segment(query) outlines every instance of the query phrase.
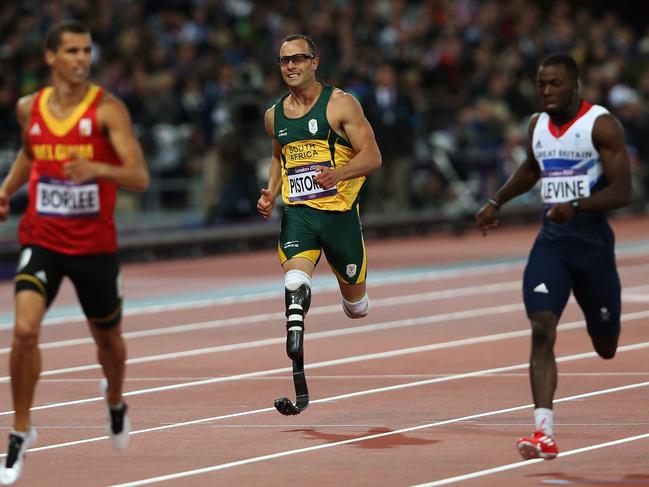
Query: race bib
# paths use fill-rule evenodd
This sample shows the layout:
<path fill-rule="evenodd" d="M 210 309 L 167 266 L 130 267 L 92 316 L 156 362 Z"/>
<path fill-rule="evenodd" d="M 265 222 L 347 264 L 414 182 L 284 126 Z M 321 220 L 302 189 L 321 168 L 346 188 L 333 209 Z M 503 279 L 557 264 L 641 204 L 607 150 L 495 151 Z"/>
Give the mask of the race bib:
<path fill-rule="evenodd" d="M 336 187 L 326 190 L 320 187 L 315 181 L 316 173 L 324 166 L 330 167 L 330 161 L 325 163 L 311 164 L 288 168 L 289 198 L 289 202 L 312 200 L 337 194 Z"/>
<path fill-rule="evenodd" d="M 587 170 L 582 167 L 577 169 L 555 169 L 542 171 L 541 190 L 542 202 L 551 204 L 569 201 L 590 196 L 590 188 Z"/>
<path fill-rule="evenodd" d="M 99 188 L 97 182 L 78 184 L 65 180 L 47 179 L 43 178 L 37 183 L 36 208 L 38 213 L 43 215 L 68 216 L 82 216 L 99 214 L 100 209 Z"/>

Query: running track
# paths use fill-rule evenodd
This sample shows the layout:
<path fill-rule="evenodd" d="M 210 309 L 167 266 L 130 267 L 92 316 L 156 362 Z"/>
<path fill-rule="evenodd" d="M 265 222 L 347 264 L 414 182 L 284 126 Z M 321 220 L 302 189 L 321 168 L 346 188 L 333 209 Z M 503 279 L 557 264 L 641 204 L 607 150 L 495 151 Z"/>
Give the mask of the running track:
<path fill-rule="evenodd" d="M 104 433 L 104 406 L 98 391 L 100 373 L 88 335 L 69 285 L 63 287 L 42 331 L 43 372 L 32 417 L 41 437 L 37 446 L 29 452 L 22 486 L 170 485 L 179 486 L 477 485 L 649 485 L 649 421 L 646 416 L 649 390 L 649 218 L 616 218 L 618 260 L 623 286 L 623 331 L 619 353 L 611 362 L 594 357 L 578 308 L 572 300 L 563 316 L 556 349 L 560 375 L 556 407 L 556 437 L 562 453 L 555 461 L 520 461 L 513 443 L 533 428 L 527 370 L 529 332 L 521 302 L 520 282 L 524 261 L 535 234 L 535 227 L 502 228 L 484 238 L 476 232 L 459 237 L 437 236 L 368 242 L 371 315 L 363 320 L 349 321 L 341 310 L 337 288 L 324 260 L 315 275 L 312 307 L 308 317 L 305 350 L 311 405 L 299 417 L 283 417 L 272 408 L 275 397 L 295 397 L 284 346 L 283 289 L 277 258 L 272 252 L 124 266 L 126 309 L 124 326 L 129 348 L 128 378 L 125 387 L 133 424 L 130 448 L 124 452 L 113 451 Z M 12 420 L 7 364 L 12 314 L 12 283 L 0 283 L 0 433 L 4 441 Z"/>

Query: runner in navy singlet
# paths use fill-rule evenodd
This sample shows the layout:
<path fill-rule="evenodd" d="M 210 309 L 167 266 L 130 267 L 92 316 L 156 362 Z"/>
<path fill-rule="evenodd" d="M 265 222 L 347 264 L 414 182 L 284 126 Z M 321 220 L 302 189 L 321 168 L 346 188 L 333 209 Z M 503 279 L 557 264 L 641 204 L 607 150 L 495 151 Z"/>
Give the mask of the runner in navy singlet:
<path fill-rule="evenodd" d="M 523 280 L 523 292 L 526 311 L 532 327 L 530 378 L 535 408 L 535 431 L 532 436 L 522 438 L 516 443 L 523 458 L 553 459 L 559 453 L 553 437 L 553 399 L 557 384 L 557 369 L 554 353 L 557 325 L 571 292 L 584 313 L 588 332 L 595 350 L 602 358 L 609 359 L 615 355 L 620 331 L 621 289 L 615 261 L 613 232 L 607 221 L 606 212 L 627 205 L 630 201 L 631 189 L 629 157 L 625 147 L 623 130 L 619 122 L 604 108 L 581 99 L 579 95 L 578 67 L 574 59 L 564 54 L 553 54 L 542 61 L 537 74 L 537 89 L 545 110 L 530 119 L 527 158 L 511 177 L 476 214 L 476 226 L 484 232 L 497 226 L 500 207 L 513 198 L 530 190 L 540 180 L 544 211 L 543 224 L 530 253 Z"/>

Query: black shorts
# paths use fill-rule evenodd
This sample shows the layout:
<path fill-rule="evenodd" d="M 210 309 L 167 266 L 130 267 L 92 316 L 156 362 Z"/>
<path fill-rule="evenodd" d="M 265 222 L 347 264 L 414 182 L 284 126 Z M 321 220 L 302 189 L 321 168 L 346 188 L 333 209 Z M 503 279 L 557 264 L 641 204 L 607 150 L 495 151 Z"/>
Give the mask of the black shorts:
<path fill-rule="evenodd" d="M 591 336 L 616 336 L 620 334 L 621 286 L 616 266 L 613 241 L 601 245 L 537 238 L 531 251 L 524 274 L 523 285 L 524 300 L 528 317 L 539 311 L 550 311 L 560 318 L 572 291 L 585 317 L 588 331 Z"/>
<path fill-rule="evenodd" d="M 115 253 L 109 253 L 86 255 L 69 255 L 56 252 L 37 246 L 30 245 L 23 248 L 20 255 L 15 278 L 15 292 L 26 290 L 35 290 L 45 297 L 48 308 L 56 296 L 63 278 L 67 276 L 73 283 L 81 306 L 88 321 L 101 328 L 111 328 L 118 324 L 121 318 L 122 298 L 119 262 Z"/>

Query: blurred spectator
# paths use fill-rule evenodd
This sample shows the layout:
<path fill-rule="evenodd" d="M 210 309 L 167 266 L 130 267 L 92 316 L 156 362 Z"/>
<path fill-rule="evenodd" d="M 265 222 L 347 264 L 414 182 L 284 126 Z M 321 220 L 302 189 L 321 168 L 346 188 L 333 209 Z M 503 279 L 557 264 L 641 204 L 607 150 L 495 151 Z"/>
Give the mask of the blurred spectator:
<path fill-rule="evenodd" d="M 649 195 L 649 119 L 649 112 L 643 104 L 638 91 L 622 83 L 612 86 L 608 96 L 609 105 L 625 128 L 626 141 L 631 159 L 633 174 L 634 191 L 641 196 Z M 645 197 L 640 199 L 646 201 Z"/>
<path fill-rule="evenodd" d="M 384 156 L 384 167 L 369 179 L 366 209 L 377 212 L 440 209 L 458 194 L 449 186 L 452 173 L 465 183 L 465 205 L 485 197 L 513 169 L 523 145 L 517 129 L 537 107 L 533 81 L 538 60 L 558 49 L 572 54 L 581 66 L 584 97 L 611 108 L 625 125 L 638 189 L 649 195 L 649 29 L 631 1 L 593 3 L 559 0 L 543 5 L 532 0 L 393 0 L 365 1 L 277 0 L 271 4 L 257 0 L 53 0 L 41 1 L 0 2 L 0 154 L 10 154 L 17 149 L 20 136 L 13 111 L 17 99 L 45 82 L 46 71 L 41 54 L 44 31 L 55 21 L 73 16 L 90 26 L 101 49 L 94 52 L 93 77 L 121 97 L 132 113 L 134 124 L 152 167 L 152 187 L 135 206 L 148 210 L 182 210 L 202 208 L 207 220 L 218 222 L 257 217 L 249 208 L 257 198 L 252 188 L 266 161 L 257 138 L 263 127 L 262 112 L 283 93 L 275 58 L 278 44 L 288 33 L 303 32 L 312 35 L 324 60 L 318 74 L 321 81 L 339 86 L 358 97 L 372 123 Z M 431 145 L 432 134 L 444 133 L 453 144 Z M 439 168 L 440 157 L 453 166 Z"/>
<path fill-rule="evenodd" d="M 414 154 L 414 111 L 410 101 L 405 92 L 398 88 L 396 70 L 390 65 L 381 65 L 377 71 L 373 88 L 362 101 L 365 114 L 373 129 L 383 158 L 383 163 L 380 170 L 375 172 L 368 177 L 368 196 L 367 207 L 372 211 L 382 212 L 408 209 L 410 205 L 410 184 L 412 177 Z"/>

